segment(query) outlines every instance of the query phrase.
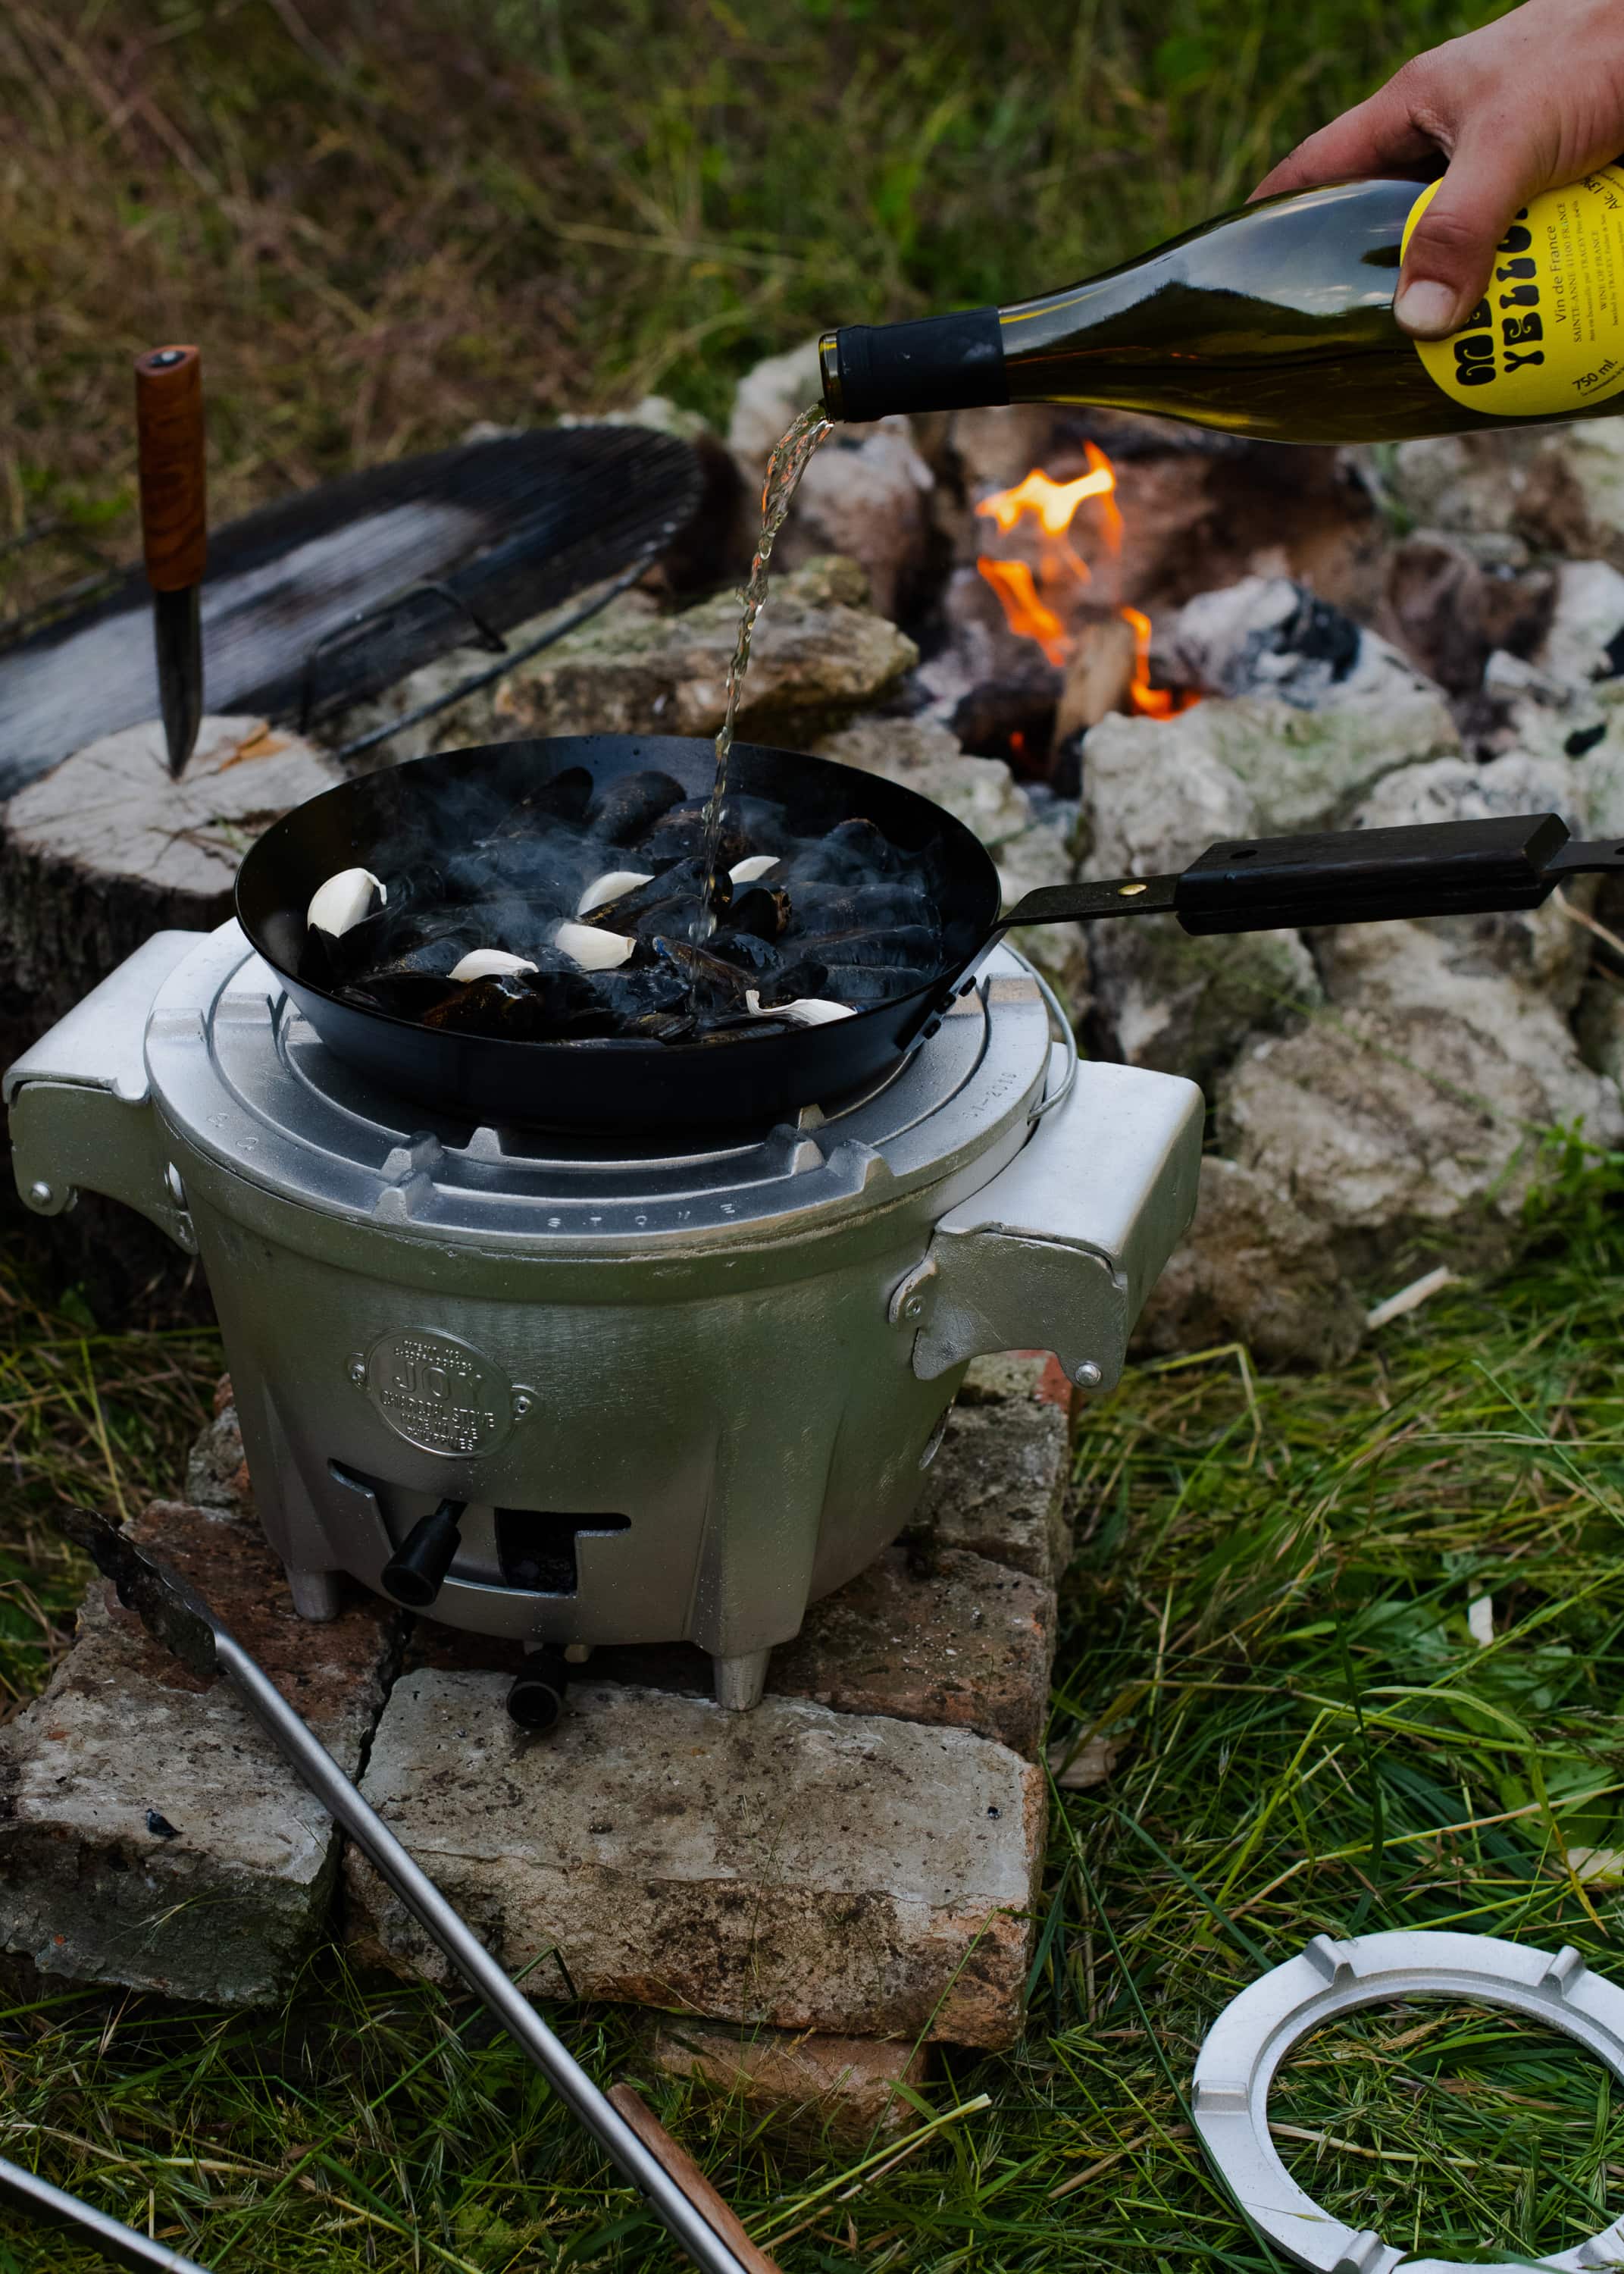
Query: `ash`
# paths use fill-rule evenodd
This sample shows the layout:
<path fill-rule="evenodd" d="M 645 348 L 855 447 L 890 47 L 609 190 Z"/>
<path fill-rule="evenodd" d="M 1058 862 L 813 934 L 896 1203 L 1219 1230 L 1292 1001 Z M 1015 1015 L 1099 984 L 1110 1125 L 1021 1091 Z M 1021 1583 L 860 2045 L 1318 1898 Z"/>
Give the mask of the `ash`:
<path fill-rule="evenodd" d="M 385 901 L 342 934 L 307 929 L 298 976 L 347 1002 L 449 1032 L 530 1041 L 630 1038 L 706 1043 L 778 1031 L 909 995 L 936 975 L 943 952 L 931 851 L 903 853 L 866 818 L 805 832 L 782 802 L 741 794 L 726 810 L 710 908 L 716 927 L 698 941 L 706 871 L 703 803 L 664 772 L 641 771 L 597 787 L 585 768 L 570 768 L 520 799 L 474 784 L 462 785 L 455 807 L 405 814 L 372 863 Z M 497 949 L 535 968 L 458 980 L 451 975 L 466 955 Z"/>

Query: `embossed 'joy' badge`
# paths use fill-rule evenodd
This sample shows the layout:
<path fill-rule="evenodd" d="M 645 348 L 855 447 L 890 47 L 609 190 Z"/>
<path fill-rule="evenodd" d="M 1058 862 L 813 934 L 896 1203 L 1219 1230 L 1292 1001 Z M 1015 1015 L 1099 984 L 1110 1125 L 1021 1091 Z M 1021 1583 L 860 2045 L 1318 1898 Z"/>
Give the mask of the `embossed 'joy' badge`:
<path fill-rule="evenodd" d="M 514 1387 L 501 1368 L 474 1347 L 452 1336 L 432 1330 L 410 1329 L 387 1334 L 373 1345 L 366 1359 L 364 1379 L 367 1396 L 388 1426 L 409 1442 L 429 1451 L 464 1457 L 491 1453 L 505 1442 L 515 1419 Z"/>

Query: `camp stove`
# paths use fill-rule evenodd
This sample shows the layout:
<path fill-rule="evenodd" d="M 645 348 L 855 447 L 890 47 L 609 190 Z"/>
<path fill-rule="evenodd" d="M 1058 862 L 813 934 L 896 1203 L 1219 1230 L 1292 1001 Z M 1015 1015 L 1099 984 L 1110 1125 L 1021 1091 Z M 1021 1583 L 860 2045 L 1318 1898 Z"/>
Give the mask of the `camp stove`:
<path fill-rule="evenodd" d="M 1191 1082 L 1120 1065 L 1080 1063 L 1049 992 L 1019 954 L 999 946 L 929 1038 L 876 1086 L 767 1128 L 672 1149 L 474 1122 L 395 1097 L 330 1055 L 233 922 L 211 934 L 159 933 L 10 1069 L 5 1080 L 19 1189 L 37 1213 L 58 1214 L 86 1186 L 128 1202 L 203 1261 L 220 1318 L 259 1514 L 304 1617 L 335 1615 L 342 1576 L 425 1605 L 448 1624 L 577 1656 L 596 1644 L 693 1641 L 712 1656 L 718 1700 L 743 1708 L 759 1698 L 770 1648 L 795 1636 L 808 1604 L 854 1576 L 897 1534 L 916 1506 L 967 1361 L 1006 1347 L 1048 1347 L 1087 1390 L 1116 1382 L 1133 1319 L 1194 1208 L 1202 1112 Z"/>

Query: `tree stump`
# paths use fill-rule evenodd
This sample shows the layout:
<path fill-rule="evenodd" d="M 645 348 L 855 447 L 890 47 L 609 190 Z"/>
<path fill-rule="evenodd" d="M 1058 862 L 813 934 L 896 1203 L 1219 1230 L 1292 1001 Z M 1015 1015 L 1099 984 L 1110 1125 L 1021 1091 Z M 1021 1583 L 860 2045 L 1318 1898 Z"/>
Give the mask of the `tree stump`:
<path fill-rule="evenodd" d="M 158 929 L 211 930 L 230 916 L 237 865 L 256 837 L 283 813 L 343 778 L 333 763 L 300 738 L 252 717 L 208 717 L 203 720 L 193 755 L 178 781 L 169 774 L 162 727 L 154 721 L 108 736 L 75 753 L 0 808 L 0 1066 L 10 1063 Z M 79 1279 L 96 1309 L 110 1317 L 138 1301 L 143 1316 L 172 1311 L 186 1261 L 134 1213 L 87 1195 L 70 1216 L 49 1223 L 27 1216 L 28 1245 L 56 1284 Z M 8 1176 L 2 1180 L 7 1216 L 15 1204 Z"/>

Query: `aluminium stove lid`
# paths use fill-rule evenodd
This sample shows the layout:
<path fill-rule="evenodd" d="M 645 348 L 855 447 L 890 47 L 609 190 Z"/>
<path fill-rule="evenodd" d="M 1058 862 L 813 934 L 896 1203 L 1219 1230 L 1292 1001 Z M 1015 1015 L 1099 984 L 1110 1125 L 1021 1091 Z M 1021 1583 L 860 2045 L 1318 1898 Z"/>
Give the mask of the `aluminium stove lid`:
<path fill-rule="evenodd" d="M 146 1056 L 152 1092 L 164 1121 L 184 1147 L 289 1202 L 408 1239 L 541 1253 L 664 1252 L 776 1236 L 873 1209 L 991 1154 L 988 1174 L 1019 1146 L 1044 1088 L 1050 1061 L 1049 1016 L 1036 981 L 1011 950 L 994 950 L 974 989 L 959 998 L 936 1035 L 866 1095 L 803 1111 L 795 1124 L 678 1152 L 475 1124 L 449 1107 L 442 1117 L 371 1084 L 328 1052 L 233 922 L 201 941 L 159 989 L 147 1030 Z"/>

